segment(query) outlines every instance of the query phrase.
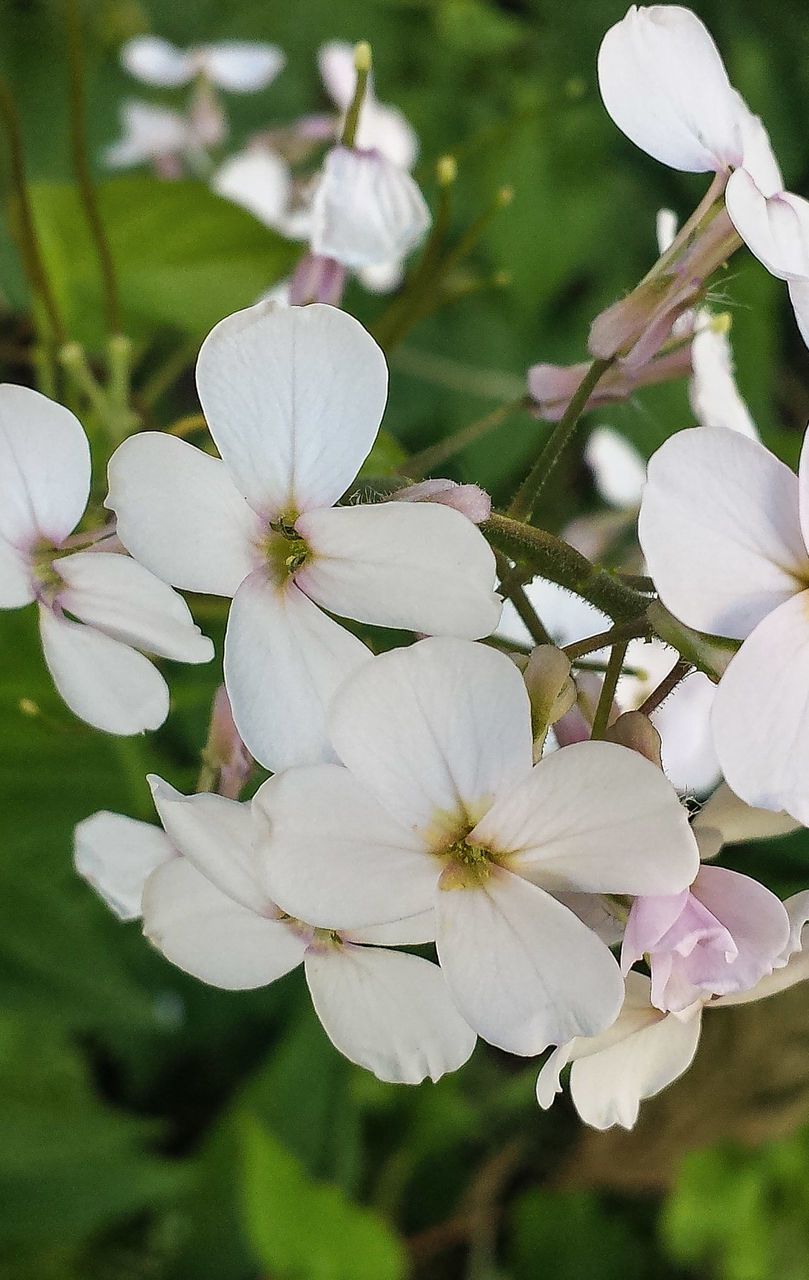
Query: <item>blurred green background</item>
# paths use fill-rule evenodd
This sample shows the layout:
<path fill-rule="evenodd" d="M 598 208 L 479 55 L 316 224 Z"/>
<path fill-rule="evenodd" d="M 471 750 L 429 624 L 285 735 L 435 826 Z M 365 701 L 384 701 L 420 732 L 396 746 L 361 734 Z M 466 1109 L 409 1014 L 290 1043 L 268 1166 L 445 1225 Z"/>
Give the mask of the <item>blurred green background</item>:
<path fill-rule="evenodd" d="M 546 1116 L 534 1105 L 535 1068 L 480 1045 L 467 1068 L 433 1086 L 392 1088 L 353 1068 L 332 1049 L 311 1012 L 300 972 L 263 991 L 235 995 L 206 988 L 163 962 L 132 925 L 119 925 L 71 870 L 72 825 L 100 807 L 150 818 L 146 770 L 192 790 L 216 679 L 214 668 L 170 669 L 174 712 L 149 740 L 106 739 L 73 720 L 54 693 L 40 657 L 32 609 L 0 616 L 0 1276 L 9 1280 L 505 1280 L 715 1277 L 719 1280 L 809 1279 L 809 987 L 760 1005 L 710 1015 L 694 1071 L 644 1110 L 634 1133 L 585 1134 L 565 1098 Z M 288 53 L 287 69 L 265 93 L 228 99 L 234 145 L 255 131 L 325 107 L 314 55 L 327 38 L 372 41 L 379 99 L 400 105 L 423 140 L 418 175 L 434 203 L 433 163 L 446 151 L 459 158 L 452 231 L 458 236 L 506 183 L 515 201 L 494 219 L 466 268 L 470 281 L 508 274 L 421 324 L 391 353 L 392 383 L 386 430 L 407 449 L 418 449 L 520 394 L 529 363 L 583 359 L 590 318 L 639 279 L 654 258 L 654 212 L 664 204 L 687 216 L 706 181 L 666 170 L 633 148 L 609 121 L 598 100 L 594 60 L 603 31 L 625 11 L 621 0 L 306 0 L 95 0 L 84 7 L 89 136 L 94 157 L 119 135 L 118 106 L 127 95 L 177 101 L 133 84 L 117 65 L 123 40 L 148 29 L 183 44 L 229 37 L 274 40 Z M 121 282 L 127 331 L 137 343 L 136 384 L 158 426 L 197 410 L 190 371 L 197 342 L 218 318 L 250 302 L 291 264 L 297 252 L 195 184 L 161 184 L 148 175 L 112 179 L 97 170 Z M 103 337 L 99 279 L 70 181 L 63 7 L 48 0 L 1 0 L 0 65 L 18 101 L 40 237 L 71 334 L 97 353 Z M 766 121 L 791 190 L 809 194 L 809 19 L 804 0 L 705 0 L 694 7 L 716 36 L 734 82 Z M 737 255 L 722 281 L 721 298 L 731 311 L 739 381 L 767 443 L 794 465 L 809 412 L 809 357 L 796 332 L 783 287 L 747 256 Z M 447 469 L 507 499 L 546 429 L 526 414 L 511 419 Z M 8 232 L 0 245 L 0 372 L 6 381 L 31 380 L 27 293 Z M 684 388 L 672 385 L 587 420 L 615 425 L 648 456 L 669 433 L 691 422 Z M 755 874 L 783 895 L 809 884 L 809 841 L 804 832 L 777 844 L 735 849 L 728 865 Z M 552 529 L 596 503 L 579 447 L 571 451 L 541 517 Z M 345 305 L 372 327 L 388 304 L 352 286 Z M 198 621 L 221 643 L 224 609 L 212 600 L 193 602 Z"/>

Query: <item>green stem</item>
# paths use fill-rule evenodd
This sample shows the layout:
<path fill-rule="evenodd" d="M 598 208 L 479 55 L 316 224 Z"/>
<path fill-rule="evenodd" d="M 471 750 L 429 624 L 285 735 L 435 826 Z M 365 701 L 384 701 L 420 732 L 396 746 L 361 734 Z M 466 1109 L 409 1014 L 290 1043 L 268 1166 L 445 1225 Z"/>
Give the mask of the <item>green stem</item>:
<path fill-rule="evenodd" d="M 499 579 L 499 589 L 511 602 L 536 645 L 553 644 L 553 640 L 545 628 L 519 580 L 515 577 L 507 558 L 501 553 L 495 552 L 496 565 Z"/>
<path fill-rule="evenodd" d="M 354 147 L 361 109 L 365 98 L 372 61 L 371 46 L 363 40 L 354 47 L 354 64 L 357 75 L 357 79 L 353 98 L 346 115 L 340 141 L 342 146 L 349 148 Z"/>
<path fill-rule="evenodd" d="M 109 332 L 113 335 L 122 331 L 119 297 L 112 254 L 101 215 L 96 192 L 93 185 L 87 151 L 85 129 L 85 103 L 81 19 L 78 0 L 65 0 L 65 17 L 69 66 L 70 132 L 74 166 L 81 200 L 97 253 L 102 277 Z"/>
<path fill-rule="evenodd" d="M 13 221 L 19 242 L 20 251 L 31 288 L 39 299 L 46 313 L 53 341 L 60 346 L 67 340 L 67 333 L 60 314 L 41 255 L 25 173 L 23 144 L 18 114 L 12 93 L 5 79 L 0 76 L 0 113 L 6 130 L 9 148 L 13 192 L 16 198 L 16 217 Z"/>
<path fill-rule="evenodd" d="M 619 624 L 602 632 L 562 647 L 563 651 L 573 663 L 582 658 L 603 648 L 634 639 L 641 638 L 645 639 L 651 637 L 651 627 L 645 616 L 641 616 L 637 619 Z"/>
<path fill-rule="evenodd" d="M 415 480 L 421 479 L 435 467 L 476 441 L 480 439 L 514 413 L 527 405 L 527 396 L 521 395 L 518 399 L 496 409 L 489 414 L 432 445 L 412 455 L 397 468 L 397 472 Z"/>
<path fill-rule="evenodd" d="M 571 546 L 548 532 L 493 512 L 489 519 L 480 527 L 494 545 L 515 560 L 527 562 L 535 572 L 579 595 L 601 610 L 616 622 L 635 621 L 650 604 L 647 598 L 594 565 Z"/>
<path fill-rule="evenodd" d="M 606 359 L 597 359 L 593 361 L 570 401 L 562 417 L 552 430 L 539 455 L 515 496 L 508 513 L 514 519 L 527 521 L 531 518 L 538 496 L 567 444 L 572 436 L 589 399 L 598 382 L 613 362 L 613 357 Z"/>
<path fill-rule="evenodd" d="M 602 739 L 607 729 L 616 691 L 618 680 L 621 674 L 628 641 L 623 641 L 612 648 L 592 726 L 591 739 L 596 740 Z"/>
<path fill-rule="evenodd" d="M 64 345 L 58 353 L 58 358 L 74 387 L 85 396 L 103 423 L 107 424 L 111 415 L 110 404 L 107 396 L 95 377 L 83 348 L 76 342 L 71 342 Z"/>

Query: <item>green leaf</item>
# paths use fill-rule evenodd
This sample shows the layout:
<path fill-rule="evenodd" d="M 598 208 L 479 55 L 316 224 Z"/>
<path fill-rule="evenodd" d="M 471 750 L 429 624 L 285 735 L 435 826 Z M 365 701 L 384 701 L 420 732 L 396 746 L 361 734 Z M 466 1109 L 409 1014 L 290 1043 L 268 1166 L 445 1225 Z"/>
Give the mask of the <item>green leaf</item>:
<path fill-rule="evenodd" d="M 237 1118 L 241 1152 L 242 1193 L 247 1233 L 262 1264 L 278 1280 L 402 1280 L 407 1270 L 404 1246 L 379 1217 L 350 1201 L 335 1186 L 311 1180 L 296 1161 L 248 1110 Z"/>
<path fill-rule="evenodd" d="M 252 303 L 288 270 L 301 251 L 199 182 L 160 182 L 156 178 L 141 176 L 116 179 L 98 188 L 99 201 L 121 295 L 124 328 L 130 337 L 150 339 L 156 328 L 164 325 L 201 338 L 223 317 Z M 31 194 L 42 251 L 69 336 L 93 351 L 100 350 L 106 332 L 101 279 L 96 255 L 76 189 L 62 184 L 33 184 Z"/>
<path fill-rule="evenodd" d="M 509 1250 L 514 1280 L 533 1280 L 540 1275 L 552 1275 L 555 1280 L 577 1280 L 586 1275 L 598 1276 L 598 1280 L 640 1280 L 648 1274 L 643 1253 L 627 1222 L 601 1205 L 595 1195 L 582 1192 L 557 1192 L 533 1189 L 518 1198 L 512 1209 L 512 1231 Z"/>

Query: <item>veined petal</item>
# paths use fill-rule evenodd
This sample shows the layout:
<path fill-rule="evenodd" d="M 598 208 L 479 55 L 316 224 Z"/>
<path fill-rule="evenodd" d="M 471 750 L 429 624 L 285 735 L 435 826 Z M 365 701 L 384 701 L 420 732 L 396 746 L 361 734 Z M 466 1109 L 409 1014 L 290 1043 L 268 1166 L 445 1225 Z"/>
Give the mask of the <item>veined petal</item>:
<path fill-rule="evenodd" d="M 502 600 L 494 593 L 495 565 L 493 553 L 477 527 L 461 513 L 444 506 L 424 504 L 386 503 L 375 505 L 346 506 L 307 512 L 295 524 L 312 552 L 296 575 L 296 584 L 319 605 L 339 615 L 382 626 L 411 629 L 425 633 L 476 639 L 491 633 L 499 620 Z"/>
<path fill-rule="evenodd" d="M 423 238 L 431 223 L 431 215 L 418 186 L 410 174 L 375 150 L 360 151 L 337 145 L 328 154 L 312 203 L 311 252 L 331 258 L 354 270 L 405 257 Z"/>
<path fill-rule="evenodd" d="M 435 937 L 435 913 L 432 907 L 403 919 L 380 925 L 366 926 L 358 929 L 341 930 L 341 935 L 345 941 L 384 947 L 394 946 L 419 945 L 434 941 Z"/>
<path fill-rule="evenodd" d="M 89 445 L 81 424 L 68 409 L 29 388 L 3 383 L 0 387 L 0 536 L 17 549 L 26 550 L 42 538 L 58 546 L 75 527 L 84 511 L 89 495 L 91 469 Z"/>
<path fill-rule="evenodd" d="M 242 581 L 262 563 L 260 544 L 265 535 L 264 525 L 237 490 L 224 464 L 176 437 L 158 433 L 141 433 L 126 440 L 116 451 L 109 464 L 109 494 L 104 505 L 116 512 L 118 537 L 134 557 L 165 582 L 193 591 L 232 596 Z"/>
<path fill-rule="evenodd" d="M 194 62 L 190 55 L 163 38 L 143 34 L 128 41 L 121 50 L 121 63 L 126 70 L 144 83 L 166 88 L 179 87 L 187 84 L 195 73 Z"/>
<path fill-rule="evenodd" d="M 280 920 L 267 918 L 255 913 L 223 893 L 186 858 L 178 857 L 156 870 L 147 881 L 143 896 L 143 925 L 145 935 L 172 963 L 206 983 L 229 990 L 250 989 L 266 985 L 281 977 L 302 962 L 309 939 Z"/>
<path fill-rule="evenodd" d="M 140 917 L 143 889 L 147 878 L 159 866 L 177 856 L 171 842 L 160 827 L 117 813 L 100 810 L 78 824 L 74 832 L 74 865 L 77 872 L 92 886 L 107 905 L 121 920 L 128 921 Z"/>
<path fill-rule="evenodd" d="M 157 728 L 166 718 L 169 708 L 169 691 L 161 674 L 147 658 L 127 645 L 104 634 L 92 627 L 72 622 L 57 615 L 50 609 L 40 605 L 40 629 L 45 659 L 59 693 L 73 713 L 92 726 L 110 733 L 126 736 Z"/>
<path fill-rule="evenodd" d="M 607 31 L 598 54 L 599 87 L 605 107 L 616 124 L 637 146 L 666 165 L 689 172 L 718 171 L 742 162 L 743 147 L 737 101 L 716 45 L 702 22 L 690 10 L 676 5 L 657 5 L 639 9 L 633 4 L 624 19 Z"/>
<path fill-rule="evenodd" d="M 436 944 L 441 965 L 459 1011 L 483 1038 L 506 1051 L 522 1055 L 539 1054 L 551 1043 L 560 1044 L 578 1035 L 592 1035 L 604 1030 L 617 1016 L 624 993 L 619 968 L 606 946 L 571 911 L 530 883 L 497 867 L 479 887 L 442 889 L 438 893 Z"/>
<path fill-rule="evenodd" d="M 193 51 L 197 63 L 202 66 L 206 75 L 218 87 L 231 92 L 255 92 L 269 86 L 286 65 L 285 53 L 277 46 L 263 42 L 230 40 L 204 46 Z"/>
<path fill-rule="evenodd" d="M 751 989 L 722 996 L 713 1001 L 711 1007 L 746 1003 L 770 996 L 806 980 L 809 976 L 809 933 L 806 926 L 809 921 L 809 891 L 802 891 L 783 902 L 790 924 L 790 940 L 780 958 L 779 967 L 764 977 Z"/>
<path fill-rule="evenodd" d="M 439 849 L 467 832 L 505 788 L 525 777 L 532 767 L 530 709 L 526 687 L 515 665 L 502 653 L 468 641 L 434 638 L 378 656 L 352 677 L 335 697 L 330 716 L 331 741 L 339 757 L 390 813 L 429 847 Z"/>
<path fill-rule="evenodd" d="M 785 280 L 806 278 L 809 274 L 809 201 L 788 192 L 780 191 L 768 197 L 760 191 L 753 178 L 746 170 L 740 168 L 735 171 L 729 180 L 725 196 L 728 213 L 738 233 L 751 251 L 774 276 Z"/>
<path fill-rule="evenodd" d="M 651 572 L 665 606 L 689 626 L 714 634 L 743 639 L 768 613 L 802 589 L 809 577 L 809 557 L 800 531 L 797 476 L 760 444 L 733 431 L 717 428 L 697 428 L 677 433 L 651 458 L 641 509 L 638 535 Z"/>
<path fill-rule="evenodd" d="M 304 307 L 280 307 L 264 302 L 223 319 L 203 342 L 197 365 L 197 385 L 204 412 L 220 453 L 252 507 L 267 519 L 293 518 L 303 511 L 332 505 L 351 483 L 374 442 L 387 399 L 387 369 L 382 352 L 358 321 L 343 311 L 319 303 Z"/>
<path fill-rule="evenodd" d="M 167 658 L 193 663 L 209 662 L 214 655 L 213 644 L 194 623 L 185 601 L 167 585 L 134 560 L 118 554 L 88 551 L 75 553 L 58 560 L 58 572 L 67 586 L 59 592 L 59 601 L 63 608 L 83 622 L 126 644 Z"/>
<path fill-rule="evenodd" d="M 372 657 L 365 645 L 318 608 L 292 582 L 281 588 L 270 582 L 268 575 L 262 571 L 251 574 L 238 590 L 231 609 L 225 640 L 224 674 L 235 725 L 252 756 L 272 771 L 334 758 L 327 732 L 327 709 L 337 689 L 350 674 Z"/>
<path fill-rule="evenodd" d="M 474 1049 L 476 1036 L 457 1011 L 438 967 L 426 960 L 407 954 L 346 943 L 321 949 L 310 948 L 303 963 L 315 1010 L 334 1046 L 350 1060 L 373 1072 L 379 1079 L 393 1083 L 417 1084 L 427 1077 L 434 1081 L 464 1064 Z"/>
<path fill-rule="evenodd" d="M 30 564 L 27 556 L 0 536 L 0 608 L 16 608 L 21 607 L 33 601 L 35 597 Z"/>
<path fill-rule="evenodd" d="M 693 887 L 693 894 L 729 932 L 738 950 L 738 955 L 729 965 L 706 964 L 704 973 L 688 973 L 689 979 L 715 994 L 750 988 L 764 976 L 772 971 L 789 942 L 790 924 L 785 907 L 778 898 L 755 879 L 715 865 L 703 865 Z"/>
<path fill-rule="evenodd" d="M 253 851 L 253 825 L 250 805 L 207 792 L 185 796 L 156 775 L 151 774 L 146 777 L 150 785 L 155 806 L 172 845 L 222 892 L 251 911 L 272 917 L 279 914 L 259 883 L 259 865 Z"/>
<path fill-rule="evenodd" d="M 656 766 L 636 752 L 610 742 L 580 742 L 546 757 L 511 791 L 503 794 L 470 834 L 467 840 L 507 854 L 509 868 L 549 891 L 648 894 L 674 894 L 689 886 L 699 867 L 698 851 L 685 810 L 668 780 Z"/>
<path fill-rule="evenodd" d="M 751 806 L 787 812 L 804 825 L 809 825 L 809 591 L 802 591 L 782 604 L 760 622 L 731 661 L 716 690 L 712 720 L 715 744 L 721 767 L 732 790 Z"/>
<path fill-rule="evenodd" d="M 288 914 L 319 927 L 353 930 L 408 918 L 432 906 L 441 865 L 425 852 L 417 836 L 390 816 L 346 769 L 326 764 L 287 770 L 262 785 L 252 803 L 266 821 L 268 833 L 257 845 L 263 883 L 271 896 Z"/>

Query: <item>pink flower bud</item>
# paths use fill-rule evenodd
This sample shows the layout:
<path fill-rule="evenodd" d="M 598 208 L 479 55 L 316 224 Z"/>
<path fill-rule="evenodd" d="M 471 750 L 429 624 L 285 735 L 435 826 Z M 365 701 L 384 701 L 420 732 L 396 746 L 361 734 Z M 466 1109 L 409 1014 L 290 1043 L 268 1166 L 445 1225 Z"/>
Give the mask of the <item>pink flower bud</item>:
<path fill-rule="evenodd" d="M 346 268 L 333 259 L 308 252 L 299 262 L 291 279 L 289 301 L 291 305 L 306 305 L 312 303 L 327 303 L 334 306 L 339 306 L 341 302 L 346 280 Z"/>
<path fill-rule="evenodd" d="M 238 799 L 253 769 L 253 759 L 239 735 L 234 722 L 230 703 L 224 684 L 218 687 L 214 700 L 210 733 L 205 755 L 206 763 L 218 773 L 217 793 L 230 799 Z"/>
<path fill-rule="evenodd" d="M 491 512 L 491 498 L 485 491 L 475 484 L 461 484 L 448 479 L 429 479 L 398 490 L 390 496 L 389 501 L 423 502 L 435 502 L 452 507 L 460 512 L 475 524 L 479 524 L 489 519 Z"/>

